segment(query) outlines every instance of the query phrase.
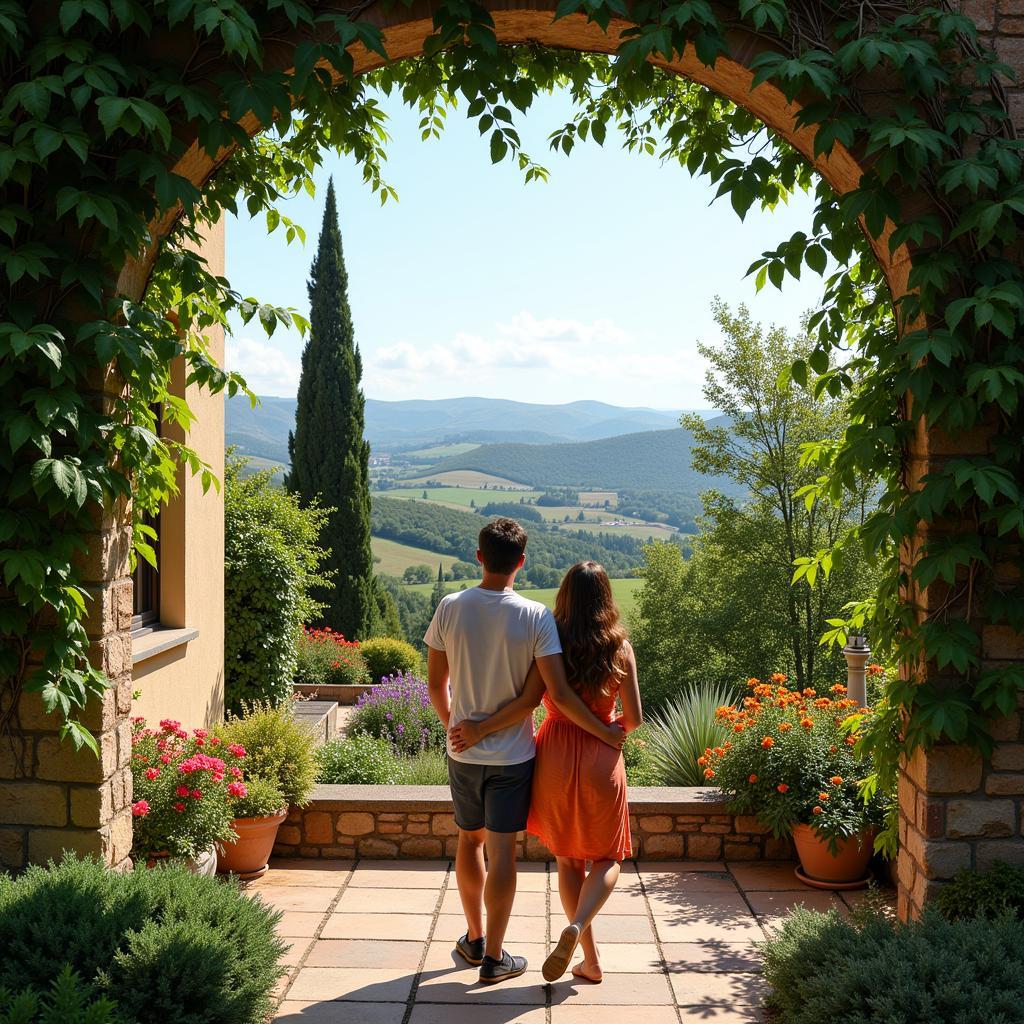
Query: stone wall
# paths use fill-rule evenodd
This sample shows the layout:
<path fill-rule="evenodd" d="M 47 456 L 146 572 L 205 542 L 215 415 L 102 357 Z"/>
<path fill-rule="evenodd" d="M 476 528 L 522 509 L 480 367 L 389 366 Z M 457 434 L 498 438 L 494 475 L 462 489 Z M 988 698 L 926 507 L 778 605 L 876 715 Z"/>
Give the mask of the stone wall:
<path fill-rule="evenodd" d="M 454 856 L 458 837 L 447 786 L 394 787 L 320 785 L 308 807 L 292 809 L 278 836 L 275 855 L 295 857 L 429 859 Z M 730 814 L 720 793 L 715 789 L 654 788 L 630 790 L 631 824 L 634 856 L 655 860 L 739 860 L 788 859 L 793 855 L 789 840 L 775 840 L 755 819 Z M 520 859 L 542 861 L 554 858 L 535 838 L 519 835 Z"/>

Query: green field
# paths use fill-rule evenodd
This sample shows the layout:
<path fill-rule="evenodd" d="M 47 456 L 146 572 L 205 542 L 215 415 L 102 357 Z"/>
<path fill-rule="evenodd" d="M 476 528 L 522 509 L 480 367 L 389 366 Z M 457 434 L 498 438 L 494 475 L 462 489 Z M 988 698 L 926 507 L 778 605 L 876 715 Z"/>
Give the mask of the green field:
<path fill-rule="evenodd" d="M 637 578 L 611 579 L 612 590 L 624 619 L 635 607 L 639 589 L 643 584 L 643 580 Z M 541 602 L 548 607 L 553 607 L 557 591 L 556 587 L 543 589 L 525 589 L 520 592 L 524 597 Z M 450 581 L 444 585 L 449 592 L 476 585 L 475 581 Z M 435 584 L 411 584 L 408 589 L 429 595 Z"/>
<path fill-rule="evenodd" d="M 410 480 L 410 486 L 418 485 L 422 486 L 426 481 L 437 481 L 450 487 L 467 488 L 481 487 L 484 483 L 491 487 L 511 489 L 521 492 L 529 490 L 528 485 L 484 472 L 473 470 L 464 469 L 446 471 L 434 474 L 422 475 Z"/>
<path fill-rule="evenodd" d="M 407 566 L 424 564 L 429 565 L 435 572 L 439 562 L 447 573 L 452 565 L 457 559 L 452 556 L 440 554 L 429 550 L 406 545 L 379 537 L 371 537 L 372 554 L 381 561 L 375 561 L 375 571 L 400 578 Z"/>
<path fill-rule="evenodd" d="M 666 540 L 676 532 L 673 528 L 654 524 L 639 523 L 622 526 L 605 526 L 600 523 L 584 522 L 561 524 L 566 529 L 574 528 L 592 534 L 627 535 L 646 542 L 650 537 L 659 540 Z"/>
<path fill-rule="evenodd" d="M 518 502 L 520 498 L 534 499 L 542 492 L 530 490 L 501 491 L 489 488 L 485 489 L 476 487 L 457 487 L 425 488 L 421 485 L 384 490 L 377 493 L 384 497 L 415 499 L 422 499 L 425 490 L 427 495 L 426 500 L 447 506 L 462 509 L 468 509 L 472 500 L 477 508 L 493 502 Z"/>
<path fill-rule="evenodd" d="M 465 442 L 445 445 L 438 445 L 405 453 L 410 459 L 424 459 L 434 460 L 464 454 L 478 447 L 480 444 Z"/>

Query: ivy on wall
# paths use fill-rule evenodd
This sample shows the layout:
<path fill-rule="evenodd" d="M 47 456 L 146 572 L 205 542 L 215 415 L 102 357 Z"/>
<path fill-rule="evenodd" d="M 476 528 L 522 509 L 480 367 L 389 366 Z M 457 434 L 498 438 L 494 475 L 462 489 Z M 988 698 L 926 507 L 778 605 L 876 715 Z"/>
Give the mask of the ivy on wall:
<path fill-rule="evenodd" d="M 741 216 L 757 201 L 770 207 L 796 188 L 816 190 L 814 222 L 753 264 L 759 287 L 810 271 L 826 276 L 822 305 L 810 321 L 819 347 L 791 373 L 804 387 L 849 395 L 855 421 L 842 441 L 806 452 L 822 473 L 806 500 L 829 497 L 867 475 L 884 481 L 879 509 L 840 545 L 796 567 L 800 586 L 830 572 L 850 544 L 863 544 L 887 569 L 880 593 L 835 624 L 834 640 L 864 625 L 904 668 L 868 740 L 883 775 L 895 773 L 898 750 L 946 739 L 990 749 L 989 719 L 1013 709 L 1024 681 L 1020 668 L 983 666 L 979 631 L 986 622 L 1024 628 L 1021 586 L 994 568 L 1018 558 L 1024 515 L 1021 495 L 1024 287 L 1018 254 L 1024 213 L 1021 142 L 1014 137 L 1001 84 L 1011 73 L 979 44 L 974 23 L 945 4 L 742 0 L 734 6 L 675 0 L 561 0 L 556 17 L 580 14 L 603 27 L 615 16 L 633 20 L 615 59 L 497 43 L 489 13 L 473 0 L 442 0 L 423 56 L 356 79 L 350 48 L 356 42 L 386 57 L 379 30 L 359 15 L 309 0 L 43 0 L 0 0 L 0 425 L 0 638 L 0 726 L 10 729 L 21 689 L 39 690 L 75 744 L 92 742 L 77 716 L 106 682 L 87 662 L 86 597 L 74 567 L 98 521 L 96 509 L 134 498 L 135 551 L 150 557 L 142 516 L 168 498 L 178 461 L 215 483 L 194 452 L 158 433 L 153 412 L 186 426 L 192 414 L 169 390 L 169 363 L 183 356 L 193 383 L 235 393 L 244 383 L 212 362 L 202 332 L 235 312 L 265 324 L 300 323 L 295 313 L 240 296 L 187 248 L 204 224 L 241 205 L 293 239 L 302 233 L 274 208 L 282 194 L 309 187 L 324 146 L 353 155 L 383 202 L 395 195 L 384 176 L 387 123 L 368 88 L 396 91 L 420 110 L 423 139 L 439 133 L 456 105 L 477 123 L 493 160 L 514 159 L 528 180 L 544 180 L 548 171 L 523 149 L 514 121 L 541 92 L 567 84 L 577 105 L 572 119 L 552 133 L 551 144 L 566 153 L 620 125 L 632 150 L 679 162 L 710 179 Z M 706 65 L 728 53 L 727 32 L 738 25 L 772 44 L 754 61 L 755 82 L 771 82 L 802 104 L 797 123 L 816 126 L 815 153 L 828 154 L 838 143 L 861 155 L 867 168 L 857 188 L 839 197 L 814 177 L 803 158 L 745 111 L 648 63 L 692 49 Z M 956 438 L 980 427 L 997 431 L 988 455 L 949 458 L 919 481 L 907 458 L 916 417 Z M 119 270 L 150 244 L 149 226 L 177 209 L 182 218 L 161 249 L 146 296 L 133 302 L 117 292 Z M 888 248 L 914 250 L 908 295 L 890 295 L 865 234 L 881 239 L 889 227 Z M 193 139 L 210 155 L 235 148 L 203 190 L 170 170 Z M 862 90 L 880 73 L 903 102 L 878 114 Z M 269 131 L 251 139 L 238 121 L 251 111 Z M 909 196 L 926 198 L 927 214 L 911 213 L 900 201 Z M 105 378 L 126 385 L 101 402 L 97 393 Z M 915 595 L 931 587 L 926 616 Z"/>

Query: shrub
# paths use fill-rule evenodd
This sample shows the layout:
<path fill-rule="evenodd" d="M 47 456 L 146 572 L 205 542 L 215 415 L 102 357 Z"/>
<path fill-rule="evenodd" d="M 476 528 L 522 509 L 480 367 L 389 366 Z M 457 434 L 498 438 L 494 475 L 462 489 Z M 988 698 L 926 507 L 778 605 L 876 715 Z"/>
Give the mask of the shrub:
<path fill-rule="evenodd" d="M 871 757 L 856 751 L 857 730 L 844 724 L 859 709 L 861 722 L 872 713 L 846 697 L 846 685 L 836 684 L 830 696 L 819 695 L 814 689 L 788 690 L 785 675 L 775 674 L 769 683 L 749 679 L 751 694 L 744 699 L 740 708 L 722 706 L 717 713 L 718 721 L 730 728 L 729 739 L 718 745 L 710 744 L 700 760 L 707 778 L 733 796 L 732 808 L 735 813 L 755 815 L 778 836 L 788 833 L 794 824 L 808 824 L 831 843 L 858 833 L 866 827 L 883 824 L 892 802 L 891 794 L 876 790 L 866 802 L 860 795 L 860 784 L 872 771 Z"/>
<path fill-rule="evenodd" d="M 232 811 L 235 818 L 260 818 L 273 816 L 287 806 L 280 786 L 275 779 L 251 777 L 243 782 L 244 793 L 233 801 Z"/>
<path fill-rule="evenodd" d="M 133 854 L 144 859 L 153 854 L 166 853 L 174 857 L 195 857 L 218 841 L 235 839 L 230 821 L 237 816 L 233 806 L 235 800 L 245 795 L 245 788 L 241 782 L 245 751 L 233 744 L 225 744 L 202 728 L 187 733 L 176 720 L 161 720 L 159 730 L 147 729 L 145 719 L 135 717 L 133 721 L 131 766 L 133 779 Z"/>
<path fill-rule="evenodd" d="M 296 684 L 316 686 L 327 685 L 370 685 L 371 679 L 361 653 L 361 646 L 358 642 L 346 640 L 342 634 L 334 632 L 328 627 L 321 629 L 311 629 L 303 626 L 298 634 L 294 680 Z"/>
<path fill-rule="evenodd" d="M 364 640 L 359 647 L 359 652 L 362 656 L 372 681 L 376 683 L 382 681 L 385 677 L 415 673 L 422 670 L 422 661 L 416 648 L 404 641 L 384 636 Z"/>
<path fill-rule="evenodd" d="M 316 780 L 315 741 L 309 730 L 295 719 L 291 701 L 275 706 L 268 703 L 254 702 L 243 706 L 243 715 L 229 714 L 227 721 L 216 731 L 223 743 L 240 745 L 245 751 L 244 773 L 246 779 L 267 779 L 278 785 L 286 805 L 303 806 L 308 801 Z"/>
<path fill-rule="evenodd" d="M 242 700 L 284 700 L 290 693 L 296 662 L 296 641 L 301 623 L 314 618 L 322 606 L 312 599 L 313 588 L 331 585 L 328 576 L 320 569 L 326 554 L 319 544 L 319 536 L 329 511 L 314 503 L 303 507 L 297 497 L 273 485 L 271 471 L 259 472 L 243 479 L 239 474 L 246 460 L 232 457 L 230 451 L 225 473 L 225 703 L 230 710 L 240 709 Z"/>
<path fill-rule="evenodd" d="M 90 986 L 84 985 L 76 973 L 66 965 L 48 987 L 42 996 L 30 988 L 16 994 L 0 987 L 0 1024 L 119 1024 L 114 1003 L 105 997 L 94 998 L 89 994 Z"/>
<path fill-rule="evenodd" d="M 441 749 L 445 744 L 446 733 L 431 705 L 426 683 L 410 674 L 386 678 L 372 690 L 361 695 L 351 721 L 350 732 L 367 734 L 388 741 L 397 755 L 411 756 L 429 748 Z"/>
<path fill-rule="evenodd" d="M 317 750 L 316 755 L 320 782 L 328 784 L 371 785 L 393 785 L 398 783 L 400 766 L 389 741 L 364 734 L 356 734 L 346 738 L 329 741 Z"/>
<path fill-rule="evenodd" d="M 772 987 L 767 1002 L 778 1014 L 778 1024 L 820 1024 L 827 1021 L 884 1022 L 888 1024 L 935 1024 L 942 1021 L 970 1024 L 1019 1021 L 1024 1000 L 1024 924 L 1007 916 L 991 921 L 950 922 L 932 911 L 919 922 L 903 925 L 876 914 L 861 914 L 852 922 L 845 921 L 834 911 L 824 914 L 797 908 L 763 949 L 765 977 Z"/>
<path fill-rule="evenodd" d="M 115 874 L 96 861 L 78 861 L 68 855 L 58 866 L 30 867 L 16 879 L 0 876 L 0 931 L 4 946 L 0 962 L 0 987 L 14 992 L 25 988 L 44 989 L 68 966 L 80 976 L 86 998 L 108 998 L 116 1004 L 119 1024 L 261 1024 L 273 1011 L 272 989 L 283 972 L 277 965 L 286 948 L 274 931 L 280 915 L 258 900 L 247 897 L 235 883 L 199 877 L 175 865 Z"/>
<path fill-rule="evenodd" d="M 448 785 L 448 772 L 447 757 L 444 752 L 434 749 L 429 749 L 409 758 L 399 759 L 398 764 L 399 773 L 398 784 L 405 785 Z"/>
<path fill-rule="evenodd" d="M 932 902 L 934 909 L 951 921 L 970 919 L 978 917 L 993 919 L 1009 912 L 1019 919 L 1024 919 L 1024 868 L 998 862 L 988 872 L 981 873 L 967 869 L 960 871 L 951 882 L 940 889 Z"/>
<path fill-rule="evenodd" d="M 652 768 L 665 786 L 698 786 L 706 784 L 704 769 L 698 762 L 709 747 L 714 748 L 726 741 L 730 731 L 729 726 L 716 719 L 716 710 L 734 697 L 731 688 L 704 683 L 681 693 L 667 703 L 663 710 L 651 716 L 648 744 L 649 758 Z"/>
<path fill-rule="evenodd" d="M 637 788 L 664 785 L 661 774 L 652 757 L 650 744 L 651 728 L 645 723 L 628 735 L 622 749 L 628 784 Z"/>

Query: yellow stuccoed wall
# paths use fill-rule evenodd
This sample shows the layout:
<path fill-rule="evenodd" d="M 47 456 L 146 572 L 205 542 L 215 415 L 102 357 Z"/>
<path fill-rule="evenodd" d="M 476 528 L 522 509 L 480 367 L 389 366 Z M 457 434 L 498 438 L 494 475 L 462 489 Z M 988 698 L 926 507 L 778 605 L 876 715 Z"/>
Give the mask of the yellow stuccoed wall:
<path fill-rule="evenodd" d="M 179 468 L 179 493 L 161 514 L 160 618 L 162 627 L 197 629 L 199 635 L 185 643 L 133 665 L 133 685 L 139 696 L 133 701 L 133 714 L 145 716 L 152 723 L 168 717 L 180 720 L 186 727 L 205 726 L 224 718 L 224 494 L 213 487 L 204 495 L 200 479 Z M 174 393 L 184 394 L 197 417 L 186 440 L 211 467 L 221 482 L 224 468 L 224 398 L 192 386 L 185 390 L 185 363 L 180 359 L 174 369 Z M 221 276 L 225 270 L 225 235 L 223 218 L 208 234 L 202 252 L 212 272 Z M 222 365 L 224 357 L 224 333 L 218 329 L 207 333 L 212 356 Z M 136 644 L 135 656 L 143 644 Z"/>

